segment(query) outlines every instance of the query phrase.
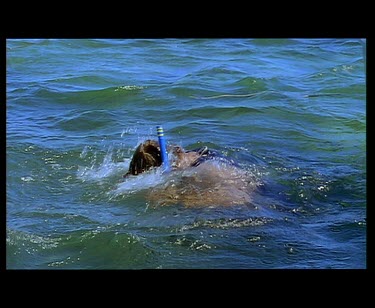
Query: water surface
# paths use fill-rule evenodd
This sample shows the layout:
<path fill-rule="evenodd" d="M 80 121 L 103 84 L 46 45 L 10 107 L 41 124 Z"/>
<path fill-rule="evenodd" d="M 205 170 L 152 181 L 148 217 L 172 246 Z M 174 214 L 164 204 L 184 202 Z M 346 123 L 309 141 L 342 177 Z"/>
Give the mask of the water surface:
<path fill-rule="evenodd" d="M 366 268 L 366 41 L 358 39 L 203 39 L 74 40 L 17 39 L 6 42 L 6 81 L 7 85 L 6 120 L 7 197 L 6 212 L 6 266 L 10 269 L 75 269 L 224 268 Z M 145 197 L 148 191 L 164 180 L 159 173 L 150 173 L 124 184 L 122 176 L 127 170 L 131 156 L 139 142 L 156 137 L 156 126 L 162 124 L 169 143 L 177 143 L 188 149 L 205 145 L 236 161 L 261 184 L 253 194 L 251 203 L 228 207 L 223 206 L 187 208 L 177 203 L 167 207 L 150 207 Z"/>

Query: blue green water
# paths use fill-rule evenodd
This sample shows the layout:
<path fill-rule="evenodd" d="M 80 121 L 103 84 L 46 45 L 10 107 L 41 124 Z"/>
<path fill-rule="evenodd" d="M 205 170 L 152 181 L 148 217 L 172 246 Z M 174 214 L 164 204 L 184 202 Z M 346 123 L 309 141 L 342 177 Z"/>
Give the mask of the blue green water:
<path fill-rule="evenodd" d="M 6 41 L 6 268 L 11 269 L 82 269 L 251 268 L 366 268 L 366 39 L 203 39 L 75 40 L 17 39 Z M 162 124 L 169 144 L 179 144 L 188 149 L 205 145 L 235 160 L 244 169 L 252 173 L 260 185 L 253 193 L 251 202 L 230 207 L 217 206 L 188 208 L 177 202 L 173 205 L 150 207 L 145 194 L 164 179 L 162 174 L 147 174 L 125 183 L 122 176 L 137 145 L 148 138 L 156 139 L 156 126 Z"/>

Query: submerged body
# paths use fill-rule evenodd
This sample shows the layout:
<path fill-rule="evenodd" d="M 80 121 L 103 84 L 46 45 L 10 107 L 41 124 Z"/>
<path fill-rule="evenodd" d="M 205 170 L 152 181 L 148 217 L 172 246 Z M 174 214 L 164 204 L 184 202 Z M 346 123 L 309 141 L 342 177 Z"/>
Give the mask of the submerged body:
<path fill-rule="evenodd" d="M 233 161 L 215 151 L 210 150 L 206 147 L 188 151 L 179 146 L 173 146 L 169 148 L 172 157 L 171 172 L 165 175 L 166 181 L 147 192 L 147 199 L 154 205 L 164 205 L 181 204 L 187 207 L 208 206 L 225 206 L 243 204 L 248 204 L 251 200 L 251 193 L 257 186 L 255 179 L 250 173 L 242 169 Z M 136 175 L 161 166 L 160 147 L 156 141 L 148 140 L 138 146 L 134 154 L 127 173 L 124 176 Z"/>
<path fill-rule="evenodd" d="M 212 206 L 225 206 L 245 204 L 249 204 L 251 200 L 251 193 L 256 187 L 255 178 L 245 171 L 237 168 L 233 166 L 227 165 L 210 160 L 196 167 L 188 168 L 177 172 L 170 178 L 166 182 L 155 187 L 148 192 L 147 197 L 153 205 L 166 205 L 181 204 L 187 207 Z"/>

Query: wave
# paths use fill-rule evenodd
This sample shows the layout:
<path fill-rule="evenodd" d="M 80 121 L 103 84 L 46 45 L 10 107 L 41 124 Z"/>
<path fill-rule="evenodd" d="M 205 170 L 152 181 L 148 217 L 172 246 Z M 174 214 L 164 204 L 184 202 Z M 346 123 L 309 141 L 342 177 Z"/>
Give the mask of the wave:
<path fill-rule="evenodd" d="M 34 100 L 39 100 L 51 102 L 59 104 L 83 105 L 84 106 L 97 107 L 99 106 L 109 108 L 115 108 L 119 106 L 122 106 L 127 103 L 134 103 L 139 98 L 142 93 L 142 90 L 146 87 L 134 85 L 124 85 L 122 86 L 118 86 L 95 90 L 64 91 L 53 90 L 49 88 L 38 88 L 34 94 Z"/>
<path fill-rule="evenodd" d="M 184 119 L 188 118 L 192 119 L 196 118 L 207 119 L 211 119 L 211 121 L 227 120 L 234 118 L 238 116 L 251 115 L 255 113 L 260 113 L 261 111 L 259 109 L 245 106 L 230 107 L 204 106 L 205 107 L 192 108 L 185 110 L 181 110 L 176 112 L 175 119 Z M 212 114 L 215 114 L 215 119 L 212 119 Z"/>
<path fill-rule="evenodd" d="M 69 74 L 69 76 L 52 79 L 45 80 L 44 83 L 48 83 L 50 85 L 56 85 L 56 84 L 60 85 L 60 87 L 64 88 L 64 86 L 70 85 L 73 87 L 77 87 L 77 89 L 86 87 L 87 88 L 100 88 L 101 85 L 106 84 L 113 82 L 113 80 L 107 77 L 102 76 L 98 75 L 90 75 L 70 76 Z M 126 86 L 130 89 L 136 86 Z M 142 87 L 138 88 L 142 89 Z"/>
<path fill-rule="evenodd" d="M 102 129 L 106 127 L 111 127 L 115 119 L 114 115 L 106 110 L 95 110 L 91 111 L 87 111 L 81 112 L 77 114 L 77 112 L 71 112 L 63 116 L 55 122 L 54 126 L 67 131 L 72 131 L 83 132 L 90 131 L 94 129 Z"/>
<path fill-rule="evenodd" d="M 218 229 L 224 229 L 241 228 L 246 227 L 261 226 L 265 224 L 274 221 L 270 218 L 262 217 L 252 217 L 248 218 L 225 218 L 202 220 L 197 220 L 191 224 L 187 224 L 177 229 L 178 232 L 184 232 L 188 230 L 197 229 L 209 228 Z"/>
<path fill-rule="evenodd" d="M 98 226 L 96 229 L 83 231 L 76 231 L 57 236 L 41 236 L 30 233 L 8 229 L 6 241 L 7 249 L 7 269 L 83 269 L 87 268 L 94 269 L 126 269 L 147 268 L 153 258 L 153 250 L 149 248 L 144 244 L 143 239 L 132 233 L 128 232 L 121 232 L 121 226 Z"/>

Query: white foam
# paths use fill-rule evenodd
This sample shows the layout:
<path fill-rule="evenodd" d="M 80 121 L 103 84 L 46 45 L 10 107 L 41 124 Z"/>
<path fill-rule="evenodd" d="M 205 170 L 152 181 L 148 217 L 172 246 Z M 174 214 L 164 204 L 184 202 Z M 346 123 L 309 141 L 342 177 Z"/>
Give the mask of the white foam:
<path fill-rule="evenodd" d="M 27 176 L 25 177 L 21 177 L 21 180 L 27 182 L 34 181 L 34 177 L 33 179 L 31 176 Z"/>
<path fill-rule="evenodd" d="M 116 189 L 112 192 L 115 196 L 123 194 L 128 194 L 147 189 L 152 188 L 168 180 L 169 178 L 168 174 L 163 174 L 163 170 L 161 168 L 157 168 L 144 173 L 140 174 L 136 176 L 130 176 L 125 179 L 122 183 L 118 184 Z"/>
<path fill-rule="evenodd" d="M 114 149 L 110 148 L 104 158 L 102 163 L 98 165 L 94 162 L 90 167 L 86 167 L 78 166 L 77 177 L 82 180 L 87 181 L 100 181 L 106 178 L 117 174 L 124 173 L 128 168 L 130 163 L 130 159 L 126 159 L 122 162 L 114 162 L 112 157 L 113 155 L 113 150 Z"/>

